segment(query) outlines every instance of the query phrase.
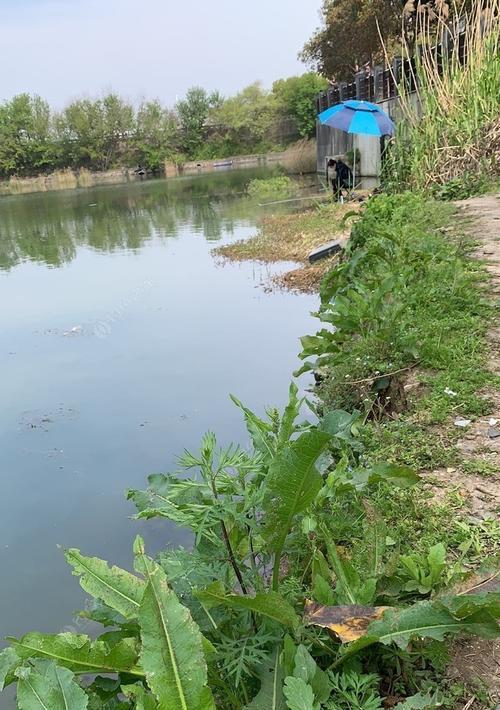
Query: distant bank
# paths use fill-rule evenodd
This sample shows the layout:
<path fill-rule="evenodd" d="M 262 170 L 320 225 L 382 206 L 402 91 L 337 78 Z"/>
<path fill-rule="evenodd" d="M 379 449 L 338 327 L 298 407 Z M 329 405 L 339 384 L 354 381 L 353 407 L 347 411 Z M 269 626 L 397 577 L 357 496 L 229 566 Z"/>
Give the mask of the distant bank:
<path fill-rule="evenodd" d="M 232 169 L 241 169 L 270 166 L 275 167 L 281 165 L 288 173 L 303 173 L 316 172 L 316 141 L 304 139 L 288 147 L 286 151 L 261 154 L 242 155 L 210 160 L 187 162 L 183 164 L 175 164 L 165 160 L 164 177 L 172 177 Z M 0 181 L 0 195 L 13 195 L 60 190 L 83 188 L 109 184 L 116 184 L 138 181 L 145 178 L 133 168 L 117 168 L 112 170 L 96 172 L 85 169 L 76 170 L 68 169 L 33 177 L 19 178 L 14 176 L 5 181 Z"/>

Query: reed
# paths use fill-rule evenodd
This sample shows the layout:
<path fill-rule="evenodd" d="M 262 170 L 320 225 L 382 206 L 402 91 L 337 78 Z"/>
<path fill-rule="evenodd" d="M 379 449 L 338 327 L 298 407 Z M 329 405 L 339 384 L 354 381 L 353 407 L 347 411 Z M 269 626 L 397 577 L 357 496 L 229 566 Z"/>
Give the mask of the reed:
<path fill-rule="evenodd" d="M 416 68 L 418 90 L 416 99 L 401 90 L 401 107 L 403 118 L 399 125 L 385 168 L 386 181 L 394 187 L 439 192 L 451 185 L 468 184 L 472 193 L 477 185 L 498 174 L 500 131 L 500 79 L 499 24 L 500 0 L 487 0 L 483 3 L 475 3 L 471 11 L 462 14 L 456 9 L 453 20 L 442 17 L 432 27 L 426 14 L 417 15 L 419 41 Z M 436 40 L 446 37 L 451 50 L 448 56 L 441 56 L 436 49 Z M 462 47 L 459 41 L 460 28 L 465 28 Z"/>
<path fill-rule="evenodd" d="M 284 153 L 282 161 L 282 165 L 286 172 L 290 174 L 304 174 L 316 172 L 316 142 L 312 139 L 303 138 L 297 141 L 288 147 Z"/>

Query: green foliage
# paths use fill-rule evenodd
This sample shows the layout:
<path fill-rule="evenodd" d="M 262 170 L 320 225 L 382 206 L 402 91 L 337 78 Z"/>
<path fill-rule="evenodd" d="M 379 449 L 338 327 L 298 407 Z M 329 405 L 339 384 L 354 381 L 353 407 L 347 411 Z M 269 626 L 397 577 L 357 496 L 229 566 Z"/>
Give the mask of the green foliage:
<path fill-rule="evenodd" d="M 74 100 L 57 113 L 40 96 L 20 94 L 0 105 L 0 178 L 31 176 L 66 168 L 96 170 L 138 166 L 154 173 L 162 172 L 166 160 L 177 163 L 192 159 L 210 159 L 245 153 L 260 153 L 278 149 L 304 135 L 313 135 L 315 123 L 314 95 L 326 82 L 315 74 L 309 73 L 302 76 L 277 81 L 273 91 L 265 91 L 257 82 L 225 100 L 217 91 L 209 92 L 200 87 L 192 87 L 173 108 L 167 108 L 157 100 L 143 101 L 137 108 L 113 92 L 96 99 L 84 98 Z"/>
<path fill-rule="evenodd" d="M 293 182 L 288 176 L 277 176 L 272 178 L 262 179 L 254 179 L 250 181 L 247 187 L 247 191 L 248 195 L 259 200 L 272 199 L 278 199 L 281 197 L 286 197 L 291 194 L 293 187 Z"/>
<path fill-rule="evenodd" d="M 159 566 L 145 557 L 142 544 L 139 540 L 137 553 L 140 557 L 140 569 L 144 573 L 147 585 L 142 598 L 138 618 L 141 631 L 142 645 L 140 659 L 149 686 L 158 699 L 160 708 L 177 707 L 183 710 L 209 710 L 215 707 L 211 693 L 207 686 L 207 667 L 204 654 L 202 636 L 198 627 L 192 619 L 188 610 L 178 600 L 174 592 L 170 589 L 164 572 Z"/>
<path fill-rule="evenodd" d="M 353 671 L 342 673 L 330 673 L 329 676 L 332 686 L 333 698 L 327 705 L 328 710 L 378 710 L 383 707 L 381 698 L 378 691 L 378 686 L 381 678 L 374 674 L 367 674 L 361 675 Z"/>
<path fill-rule="evenodd" d="M 498 0 L 471 3 L 468 13 L 464 14 L 464 5 L 460 4 L 465 35 L 458 38 L 461 23 L 447 19 L 451 56 L 445 56 L 434 51 L 435 37 L 423 13 L 417 13 L 414 26 L 421 39 L 415 70 L 419 88 L 418 108 L 409 98 L 402 101 L 403 120 L 398 123 L 396 136 L 386 153 L 384 182 L 388 190 L 408 189 L 425 191 L 443 199 L 460 199 L 484 192 L 498 175 L 498 118 L 500 111 L 500 69 Z M 467 61 L 463 61 L 461 49 L 467 47 Z"/>
<path fill-rule="evenodd" d="M 314 695 L 312 687 L 303 680 L 304 679 L 293 677 L 286 677 L 283 690 L 287 701 L 287 707 L 291 710 L 319 710 L 319 704 L 314 702 Z"/>
<path fill-rule="evenodd" d="M 84 557 L 77 549 L 70 549 L 65 554 L 67 562 L 73 567 L 73 574 L 80 576 L 80 584 L 85 591 L 122 615 L 126 618 L 136 618 L 144 592 L 145 584 L 134 575 L 114 566 L 109 568 L 107 563 L 97 558 Z"/>
<path fill-rule="evenodd" d="M 156 100 L 142 103 L 137 110 L 135 128 L 130 147 L 134 160 L 137 164 L 148 168 L 155 172 L 162 171 L 165 159 L 176 160 L 178 153 L 181 149 L 175 112 L 169 110 L 163 107 L 160 102 Z"/>
<path fill-rule="evenodd" d="M 382 707 L 377 681 L 395 652 L 411 657 L 413 645 L 429 638 L 435 644 L 451 634 L 474 633 L 491 639 L 498 634 L 499 594 L 490 593 L 455 596 L 446 589 L 453 576 L 447 570 L 444 546 L 437 544 L 424 556 L 399 554 L 385 524 L 368 505 L 363 496 L 383 485 L 394 491 L 419 480 L 404 467 L 386 464 L 364 469 L 359 412 L 332 411 L 321 425 L 297 422 L 302 403 L 293 384 L 283 415 L 271 408 L 264 420 L 233 398 L 244 415 L 254 448 L 247 452 L 233 446 L 219 449 L 214 434 L 204 436 L 199 453 L 184 452 L 180 460 L 181 467 L 198 475 L 153 475 L 148 491 L 128 491 L 142 518 L 163 517 L 194 530 L 194 550 L 161 553 L 156 561 L 147 557 L 140 537 L 134 545 L 136 575 L 70 549 L 65 555 L 83 587 L 98 603 L 85 615 L 106 627 L 96 641 L 80 634 L 28 634 L 0 654 L 0 680 L 17 684 L 20 709 L 51 707 L 144 709 L 179 707 L 183 710 L 304 709 L 343 710 L 348 707 L 371 710 Z M 352 642 L 332 638 L 310 618 L 301 619 L 305 600 L 312 595 L 347 626 L 354 620 Z M 336 505 L 357 513 L 370 549 L 358 556 L 355 540 L 350 547 L 337 536 Z M 362 628 L 356 624 L 357 616 L 390 599 L 393 606 Z M 352 516 L 345 521 L 356 535 Z M 413 681 L 404 692 L 421 688 Z M 89 684 L 76 679 L 98 676 Z M 378 675 L 363 672 L 368 664 Z"/>
<path fill-rule="evenodd" d="M 204 137 L 204 127 L 208 117 L 210 109 L 221 105 L 221 98 L 218 92 L 209 93 L 201 87 L 192 87 L 187 92 L 185 98 L 178 102 L 176 106 L 176 111 L 179 118 L 181 130 L 181 141 L 182 151 L 190 158 L 196 157 L 201 147 Z"/>
<path fill-rule="evenodd" d="M 434 694 L 429 691 L 425 693 L 418 693 L 408 698 L 403 702 L 396 705 L 396 710 L 430 710 L 433 708 L 439 707 L 443 704 L 440 698 L 440 694 L 436 693 Z"/>
<path fill-rule="evenodd" d="M 422 368 L 443 373 L 439 407 L 446 406 L 446 413 L 458 403 L 444 393 L 445 388 L 454 388 L 453 377 L 457 382 L 457 392 L 464 392 L 472 404 L 472 395 L 479 388 L 477 338 L 482 333 L 489 310 L 481 294 L 482 272 L 467 257 L 467 243 L 440 231 L 450 213 L 450 209 L 419 196 L 407 193 L 393 196 L 383 195 L 370 201 L 356 224 L 343 263 L 325 277 L 321 292 L 322 304 L 318 316 L 324 326 L 316 335 L 303 338 L 301 358 L 317 357 L 302 369 L 327 369 L 319 390 L 327 406 L 357 407 L 378 417 L 386 410 L 393 411 L 399 404 L 398 378 L 391 373 L 419 363 Z M 468 385 L 463 373 L 470 373 L 474 380 Z"/>
<path fill-rule="evenodd" d="M 315 137 L 316 125 L 316 115 L 315 100 L 318 93 L 327 88 L 328 84 L 325 78 L 313 72 L 309 72 L 302 75 L 274 81 L 272 90 L 278 101 L 284 118 L 292 118 L 296 124 L 300 137 Z"/>
<path fill-rule="evenodd" d="M 301 58 L 323 75 L 331 79 L 346 79 L 350 80 L 356 67 L 361 66 L 366 62 L 372 62 L 384 55 L 377 28 L 377 22 L 383 39 L 386 44 L 390 43 L 400 34 L 402 17 L 402 4 L 391 0 L 324 0 L 321 8 L 322 25 L 305 45 L 301 53 Z"/>
<path fill-rule="evenodd" d="M 273 588 L 277 590 L 279 578 L 279 569 L 283 547 L 295 516 L 307 509 L 314 500 L 322 485 L 321 475 L 314 465 L 326 447 L 330 436 L 317 430 L 304 433 L 295 441 L 278 453 L 270 465 L 266 481 L 266 493 L 263 503 L 263 509 L 266 515 L 266 521 L 263 534 L 269 548 L 275 555 L 275 562 L 273 574 Z"/>
<path fill-rule="evenodd" d="M 20 667 L 17 672 L 17 698 L 19 710 L 66 710 L 70 708 L 74 710 L 87 710 L 89 698 L 82 688 L 75 681 L 74 674 L 52 661 L 35 660 L 31 667 Z"/>
<path fill-rule="evenodd" d="M 294 628 L 299 625 L 299 619 L 295 611 L 289 602 L 280 595 L 275 592 L 259 593 L 254 596 L 243 596 L 235 594 L 226 594 L 222 582 L 214 582 L 203 590 L 195 591 L 195 596 L 208 608 L 220 605 L 226 606 L 231 608 L 244 609 L 260 614 L 281 624 L 287 626 Z"/>
<path fill-rule="evenodd" d="M 400 562 L 402 566 L 408 575 L 409 581 L 404 585 L 404 590 L 409 592 L 417 590 L 421 594 L 428 594 L 433 590 L 437 590 L 442 584 L 443 571 L 446 569 L 446 549 L 442 543 L 438 543 L 431 548 L 425 558 L 417 553 L 408 555 L 401 555 Z"/>
<path fill-rule="evenodd" d="M 246 710 L 285 710 L 285 701 L 283 693 L 283 684 L 284 678 L 280 650 L 278 646 L 275 654 L 274 661 L 271 665 L 264 664 L 259 673 L 259 677 L 261 685 L 259 691 L 250 704 L 246 706 Z"/>
<path fill-rule="evenodd" d="M 280 137 L 274 134 L 279 133 L 279 124 L 278 103 L 276 98 L 272 93 L 265 91 L 257 82 L 250 85 L 234 96 L 226 99 L 210 113 L 210 121 L 212 128 L 213 151 L 222 156 L 240 153 L 263 152 L 270 150 Z"/>

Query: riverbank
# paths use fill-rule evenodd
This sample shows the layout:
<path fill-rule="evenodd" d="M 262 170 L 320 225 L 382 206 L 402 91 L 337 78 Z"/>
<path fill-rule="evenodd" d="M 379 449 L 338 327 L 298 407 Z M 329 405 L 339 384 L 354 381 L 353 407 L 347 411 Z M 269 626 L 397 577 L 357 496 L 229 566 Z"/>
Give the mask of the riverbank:
<path fill-rule="evenodd" d="M 291 216 L 268 218 L 254 238 L 218 249 L 218 253 L 229 259 L 271 261 L 291 259 L 305 264 L 308 250 L 329 239 L 338 239 L 346 245 L 346 254 L 287 274 L 281 284 L 296 289 L 295 274 L 299 274 L 300 289 L 311 290 L 324 278 L 321 289 L 320 332 L 302 339 L 304 359 L 316 372 L 319 416 L 338 409 L 361 412 L 364 423 L 361 436 L 364 460 L 372 464 L 383 462 L 410 467 L 421 475 L 421 486 L 400 491 L 383 486 L 366 497 L 376 519 L 380 519 L 401 551 L 414 556 L 415 574 L 424 574 L 426 557 L 432 547 L 441 544 L 446 551 L 441 581 L 435 580 L 435 590 L 452 586 L 472 573 L 480 584 L 497 567 L 500 544 L 498 517 L 500 472 L 500 380 L 498 327 L 494 325 L 495 299 L 498 295 L 500 254 L 497 232 L 500 204 L 496 196 L 480 198 L 453 205 L 406 194 L 394 197 L 380 196 L 362 208 L 361 219 L 354 218 L 350 242 L 344 222 L 347 206 L 322 205 Z M 485 708 L 494 707 L 499 698 L 498 645 L 485 639 L 442 645 L 443 663 L 439 672 L 426 670 L 449 696 L 457 695 L 455 707 Z M 362 548 L 365 544 L 354 522 L 344 522 L 341 537 Z"/>
<path fill-rule="evenodd" d="M 316 168 L 316 144 L 314 140 L 302 139 L 290 145 L 285 151 L 233 156 L 235 157 L 179 163 L 164 161 L 163 172 L 160 176 L 171 178 L 234 170 L 248 170 L 261 168 L 280 169 L 291 174 L 303 174 L 314 173 Z M 121 167 L 105 171 L 91 171 L 84 168 L 73 170 L 69 168 L 56 171 L 52 173 L 22 178 L 14 176 L 7 180 L 0 181 L 0 195 L 14 195 L 92 187 L 103 185 L 113 185 L 144 180 L 153 176 L 150 172 L 139 174 L 135 168 Z"/>
<path fill-rule="evenodd" d="M 355 215 L 342 257 L 321 282 L 318 333 L 302 337 L 304 368 L 315 371 L 317 386 L 308 403 L 318 418 L 304 420 L 305 401 L 292 381 L 285 410 L 261 407 L 271 389 L 269 381 L 255 398 L 259 412 L 249 409 L 249 397 L 264 378 L 247 377 L 245 404 L 231 396 L 246 424 L 248 439 L 243 448 L 227 443 L 235 416 L 223 420 L 223 449 L 211 431 L 175 461 L 176 474 L 151 474 L 147 490 L 129 488 L 127 495 L 142 520 L 156 519 L 154 532 L 169 521 L 192 532 L 193 548 L 168 547 L 151 560 L 140 537 L 134 542 L 135 574 L 70 548 L 65 556 L 84 589 L 97 600 L 81 617 L 103 624 L 103 634 L 96 642 L 83 634 L 80 620 L 63 634 L 27 633 L 0 654 L 1 682 L 16 683 L 20 698 L 36 686 L 49 703 L 56 692 L 70 692 L 84 704 L 101 696 L 102 678 L 89 684 L 79 676 L 111 674 L 106 690 L 109 701 L 127 697 L 178 706 L 177 697 L 189 697 L 188 708 L 215 707 L 225 710 L 291 705 L 301 693 L 307 700 L 300 707 L 381 707 L 462 710 L 494 709 L 498 701 L 497 615 L 498 561 L 500 534 L 496 518 L 498 489 L 498 343 L 493 326 L 493 293 L 498 287 L 497 199 L 470 201 L 463 216 L 454 206 L 407 193 L 374 197 Z M 240 373 L 245 358 L 263 365 L 281 349 L 280 372 L 286 372 L 284 334 L 299 321 L 297 302 L 288 313 L 281 294 L 275 319 L 258 317 L 256 330 L 235 299 L 235 288 L 222 294 L 228 327 L 241 351 L 232 359 Z M 302 231 L 300 250 L 330 229 L 345 227 L 337 206 L 319 206 L 294 216 Z M 210 383 L 228 382 L 227 361 L 211 346 Z M 177 658 L 189 643 L 195 665 L 176 675 L 164 658 Z M 204 293 L 215 293 L 221 274 L 215 267 L 216 281 L 195 280 Z M 158 330 L 156 308 L 145 333 L 172 333 L 171 324 Z M 264 241 L 269 258 L 277 259 L 278 242 Z M 154 259 L 161 272 L 157 282 L 166 285 L 164 260 Z M 195 367 L 189 378 L 200 376 L 196 396 L 207 374 Z M 210 398 L 210 427 L 214 424 L 216 394 Z M 206 303 L 206 298 L 194 293 L 194 303 Z M 107 331 L 111 344 L 119 325 Z M 292 236 L 281 242 L 292 250 Z M 226 313 L 228 292 L 233 311 Z M 247 283 L 238 273 L 235 284 Z M 213 375 L 222 366 L 223 379 Z"/>
<path fill-rule="evenodd" d="M 44 175 L 23 178 L 13 177 L 5 181 L 0 181 L 0 195 L 15 195 L 93 187 L 103 185 L 111 185 L 139 181 L 143 179 L 133 169 L 125 168 L 119 168 L 114 170 L 104 171 L 90 171 L 85 169 L 75 170 L 67 169 Z"/>
<path fill-rule="evenodd" d="M 283 288 L 294 291 L 308 293 L 317 292 L 322 278 L 338 261 L 338 255 L 327 258 L 312 264 L 308 263 L 308 255 L 315 248 L 328 241 L 335 239 L 344 247 L 347 242 L 353 215 L 360 211 L 361 203 L 340 204 L 324 201 L 292 214 L 270 216 L 263 219 L 257 233 L 250 239 L 234 242 L 214 250 L 214 254 L 230 261 L 255 261 L 268 262 L 291 261 L 297 263 L 297 268 L 273 278 L 265 284 L 266 288 Z"/>

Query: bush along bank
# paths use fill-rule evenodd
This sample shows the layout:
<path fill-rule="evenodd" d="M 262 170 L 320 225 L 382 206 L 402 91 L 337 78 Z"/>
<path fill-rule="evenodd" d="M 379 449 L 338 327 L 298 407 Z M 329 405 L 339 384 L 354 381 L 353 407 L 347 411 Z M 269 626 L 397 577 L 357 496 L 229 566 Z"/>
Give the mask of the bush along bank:
<path fill-rule="evenodd" d="M 482 272 L 467 261 L 462 244 L 436 231 L 448 221 L 441 207 L 407 195 L 372 199 L 357 224 L 344 262 L 324 280 L 320 317 L 329 326 L 314 339 L 304 339 L 305 355 L 315 354 L 327 374 L 320 388 L 322 416 L 318 424 L 301 421 L 302 402 L 293 383 L 284 413 L 270 409 L 263 420 L 233 397 L 245 420 L 251 442 L 248 452 L 236 446 L 220 447 L 211 432 L 203 438 L 199 451 L 180 457 L 180 473 L 150 476 L 148 490 L 127 492 L 141 519 L 166 518 L 193 531 L 193 549 L 167 550 L 151 560 L 140 537 L 134 545 L 135 574 L 69 549 L 65 557 L 95 605 L 83 614 L 105 627 L 95 641 L 84 635 L 31 633 L 11 642 L 0 655 L 0 684 L 16 683 L 19 708 L 119 708 L 250 709 L 326 710 L 457 707 L 465 689 L 443 680 L 452 635 L 474 634 L 490 640 L 497 635 L 498 595 L 488 590 L 488 565 L 471 577 L 489 542 L 488 534 L 468 545 L 467 532 L 453 529 L 449 509 L 423 503 L 419 475 L 401 459 L 420 466 L 418 436 L 414 444 L 397 446 L 398 426 L 412 426 L 399 421 L 379 436 L 384 404 L 379 373 L 392 381 L 389 373 L 418 362 L 429 369 L 426 412 L 432 421 L 442 421 L 450 411 L 437 394 L 451 365 L 463 365 L 471 351 L 470 329 L 480 340 L 489 312 L 481 297 Z M 483 356 L 475 348 L 476 366 L 446 382 L 456 386 L 464 412 L 484 406 L 473 392 L 488 378 L 476 361 Z M 346 358 L 353 362 L 351 376 L 373 382 L 369 388 L 339 387 Z M 475 688 L 476 707 L 488 707 L 487 693 Z M 455 325 L 444 320 L 444 299 Z"/>

